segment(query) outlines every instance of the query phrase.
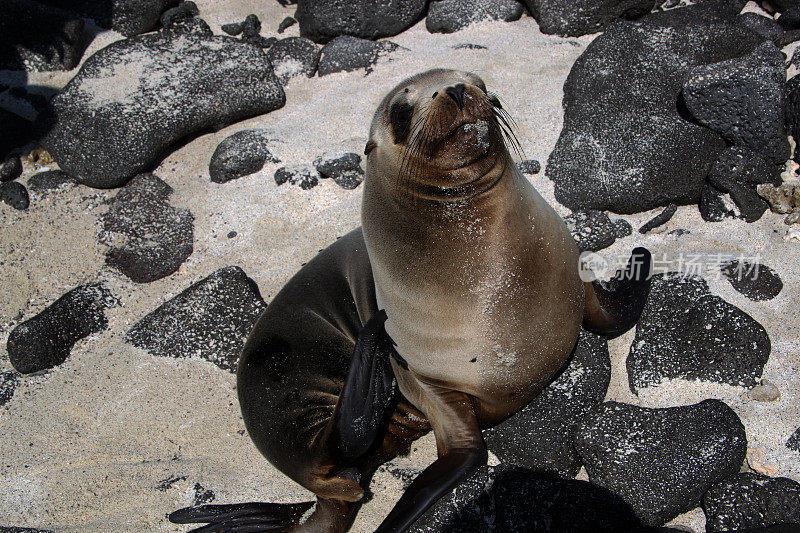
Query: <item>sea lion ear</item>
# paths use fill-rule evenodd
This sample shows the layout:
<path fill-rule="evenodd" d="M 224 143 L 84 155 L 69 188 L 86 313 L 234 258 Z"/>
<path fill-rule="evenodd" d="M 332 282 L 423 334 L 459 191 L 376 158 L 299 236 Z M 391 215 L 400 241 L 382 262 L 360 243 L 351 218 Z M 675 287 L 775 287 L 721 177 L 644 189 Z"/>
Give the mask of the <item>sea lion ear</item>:
<path fill-rule="evenodd" d="M 490 103 L 495 107 L 499 109 L 503 109 L 498 97 L 495 95 L 491 93 L 490 92 L 487 96 Z"/>
<path fill-rule="evenodd" d="M 370 152 L 377 146 L 375 142 L 371 140 L 366 143 L 364 151 L 364 155 L 369 155 Z"/>

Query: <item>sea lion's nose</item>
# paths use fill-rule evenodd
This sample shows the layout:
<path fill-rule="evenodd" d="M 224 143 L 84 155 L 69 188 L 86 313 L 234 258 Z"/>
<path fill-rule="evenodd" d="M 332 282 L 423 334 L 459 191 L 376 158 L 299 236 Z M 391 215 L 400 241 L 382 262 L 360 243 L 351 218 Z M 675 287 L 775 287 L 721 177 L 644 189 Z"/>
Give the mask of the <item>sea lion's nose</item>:
<path fill-rule="evenodd" d="M 459 109 L 459 110 L 463 109 L 464 101 L 464 93 L 466 88 L 464 84 L 458 84 L 452 87 L 449 87 L 445 90 L 446 94 L 452 98 L 456 103 Z"/>

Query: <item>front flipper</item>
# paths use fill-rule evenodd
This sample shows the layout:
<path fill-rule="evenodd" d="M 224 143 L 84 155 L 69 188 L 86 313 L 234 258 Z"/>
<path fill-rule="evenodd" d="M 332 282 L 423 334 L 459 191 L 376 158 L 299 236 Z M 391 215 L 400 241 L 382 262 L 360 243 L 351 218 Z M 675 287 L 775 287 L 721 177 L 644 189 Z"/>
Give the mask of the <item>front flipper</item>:
<path fill-rule="evenodd" d="M 338 404 L 336 418 L 336 427 L 339 438 L 339 452 L 344 459 L 353 460 L 363 455 L 374 443 L 381 422 L 394 397 L 396 389 L 396 382 L 390 361 L 393 352 L 392 341 L 384 329 L 384 324 L 387 318 L 385 311 L 381 310 L 367 322 L 359 335 Z"/>
<path fill-rule="evenodd" d="M 651 255 L 647 249 L 638 247 L 633 250 L 626 269 L 618 271 L 610 281 L 585 283 L 585 303 L 583 327 L 590 332 L 610 337 L 617 337 L 635 325 L 644 307 L 650 289 Z"/>
<path fill-rule="evenodd" d="M 402 533 L 435 502 L 486 463 L 488 454 L 477 420 L 471 398 L 467 394 L 422 381 L 411 370 L 398 370 L 397 376 L 402 391 L 428 418 L 433 429 L 437 444 L 438 458 L 419 475 L 405 491 L 390 513 L 379 526 L 375 533 Z"/>
<path fill-rule="evenodd" d="M 307 502 L 292 504 L 266 503 L 253 502 L 227 505 L 206 505 L 181 509 L 173 512 L 167 518 L 172 522 L 178 524 L 209 524 L 190 531 L 197 533 L 227 532 L 264 531 L 280 531 L 297 525 L 304 514 L 313 506 L 315 502 Z"/>

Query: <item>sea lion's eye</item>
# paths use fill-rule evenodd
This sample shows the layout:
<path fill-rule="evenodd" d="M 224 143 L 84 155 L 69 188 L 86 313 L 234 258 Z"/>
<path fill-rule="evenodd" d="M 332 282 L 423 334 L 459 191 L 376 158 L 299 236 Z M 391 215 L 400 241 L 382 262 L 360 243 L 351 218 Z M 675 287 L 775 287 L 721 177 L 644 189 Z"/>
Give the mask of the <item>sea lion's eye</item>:
<path fill-rule="evenodd" d="M 394 137 L 395 145 L 406 140 L 410 132 L 411 124 L 414 108 L 406 102 L 395 102 L 390 109 L 390 121 Z"/>

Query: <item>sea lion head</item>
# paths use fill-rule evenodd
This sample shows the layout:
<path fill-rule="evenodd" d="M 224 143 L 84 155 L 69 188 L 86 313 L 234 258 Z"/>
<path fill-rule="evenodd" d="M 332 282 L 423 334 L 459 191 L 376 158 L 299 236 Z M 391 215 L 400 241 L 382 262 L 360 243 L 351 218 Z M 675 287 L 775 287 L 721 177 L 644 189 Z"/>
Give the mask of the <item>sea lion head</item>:
<path fill-rule="evenodd" d="M 434 69 L 416 75 L 403 81 L 385 97 L 376 112 L 371 125 L 369 141 L 365 149 L 369 168 L 370 160 L 379 159 L 382 178 L 393 177 L 398 187 L 413 194 L 440 196 L 464 196 L 491 185 L 490 170 L 511 161 L 505 142 L 506 137 L 516 142 L 509 127 L 509 119 L 496 96 L 486 91 L 486 85 L 480 77 L 469 72 L 441 69 Z"/>

